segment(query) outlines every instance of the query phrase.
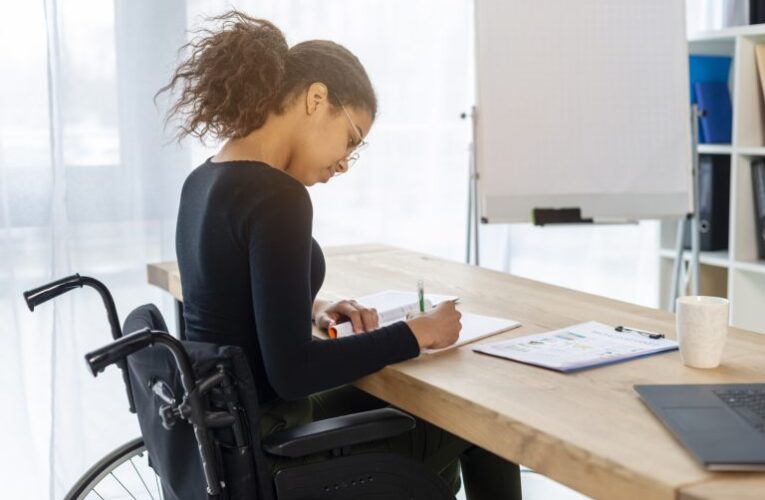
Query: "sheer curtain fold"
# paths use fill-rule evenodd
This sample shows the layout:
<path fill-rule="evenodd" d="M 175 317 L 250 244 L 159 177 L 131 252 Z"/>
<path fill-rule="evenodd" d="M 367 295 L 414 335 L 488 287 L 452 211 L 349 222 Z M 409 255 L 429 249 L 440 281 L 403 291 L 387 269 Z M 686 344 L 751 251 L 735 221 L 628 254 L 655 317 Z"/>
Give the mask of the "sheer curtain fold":
<path fill-rule="evenodd" d="M 21 291 L 73 272 L 96 277 L 110 287 L 122 319 L 132 307 L 148 302 L 158 303 L 172 319 L 171 301 L 146 283 L 146 262 L 174 259 L 174 226 L 180 186 L 191 165 L 189 148 L 171 143 L 162 132 L 165 100 L 156 107 L 151 97 L 167 79 L 179 46 L 186 41 L 185 1 L 97 2 L 85 0 L 44 0 L 40 2 L 5 2 L 0 9 L 2 47 L 0 64 L 13 77 L 0 81 L 0 206 L 2 227 L 0 273 L 0 317 L 6 331 L 2 353 L 3 401 L 9 403 L 3 419 L 3 498 L 61 498 L 83 472 L 107 452 L 139 433 L 134 417 L 128 413 L 121 379 L 114 369 L 95 379 L 87 373 L 82 354 L 111 340 L 101 298 L 90 289 L 77 290 L 29 312 L 21 299 Z"/>
<path fill-rule="evenodd" d="M 247 1 L 199 0 L 43 0 L 39 2 L 4 2 L 0 7 L 0 65 L 12 77 L 0 79 L 0 292 L 2 400 L 12 411 L 4 411 L 0 446 L 5 452 L 0 461 L 7 498 L 60 498 L 87 468 L 106 453 L 139 432 L 134 417 L 129 415 L 119 372 L 111 368 L 95 380 L 86 370 L 81 355 L 109 341 L 109 330 L 99 297 L 92 290 L 77 290 L 29 313 L 20 297 L 23 290 L 75 272 L 100 278 L 112 289 L 121 319 L 135 306 L 151 301 L 159 305 L 172 325 L 173 309 L 168 295 L 146 284 L 146 263 L 175 259 L 174 237 L 176 213 L 181 186 L 188 172 L 215 152 L 217 143 L 172 142 L 172 128 L 163 130 L 163 116 L 172 95 L 151 100 L 178 62 L 177 50 L 204 18 L 234 6 L 277 23 L 291 44 L 314 38 L 335 40 L 351 49 L 365 66 L 378 93 L 380 112 L 360 161 L 349 174 L 309 189 L 314 203 L 314 235 L 322 245 L 377 241 L 462 260 L 465 247 L 469 123 L 459 117 L 474 102 L 472 0 L 251 0 Z M 552 230 L 513 226 L 509 240 L 505 226 L 482 226 L 483 265 L 646 304 L 655 290 L 651 228 L 639 226 L 606 229 Z"/>
<path fill-rule="evenodd" d="M 50 209 L 49 216 L 50 232 L 48 244 L 50 249 L 50 274 L 45 280 L 69 274 L 69 255 L 67 241 L 68 233 L 68 211 L 66 207 L 67 185 L 66 167 L 64 163 L 61 81 L 62 62 L 61 57 L 62 50 L 61 43 L 62 30 L 59 6 L 55 0 L 44 0 L 47 48 L 48 104 L 49 120 L 48 125 L 50 149 L 50 167 L 53 182 L 50 197 Z M 68 344 L 64 339 L 59 339 L 55 332 L 71 330 L 71 299 L 67 297 L 51 307 L 52 321 L 51 329 L 47 333 L 50 346 L 50 400 L 51 424 L 49 428 L 48 470 L 50 498 L 55 498 L 58 472 L 56 465 L 57 422 L 55 415 L 63 394 L 58 390 L 59 374 L 59 351 Z"/>

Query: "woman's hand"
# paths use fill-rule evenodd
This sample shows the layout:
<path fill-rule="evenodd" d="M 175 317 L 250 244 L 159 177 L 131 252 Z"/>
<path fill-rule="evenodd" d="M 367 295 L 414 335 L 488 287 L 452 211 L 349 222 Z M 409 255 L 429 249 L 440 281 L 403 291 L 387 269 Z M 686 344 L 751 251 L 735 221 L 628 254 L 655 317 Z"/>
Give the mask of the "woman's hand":
<path fill-rule="evenodd" d="M 315 308 L 314 322 L 321 328 L 325 330 L 338 323 L 348 320 L 352 323 L 354 333 L 361 333 L 371 331 L 379 328 L 379 318 L 377 310 L 373 308 L 368 308 L 360 304 L 354 300 L 342 300 L 337 302 L 322 301 Z"/>
<path fill-rule="evenodd" d="M 460 320 L 462 315 L 455 307 L 456 301 L 448 300 L 439 304 L 429 311 L 408 315 L 406 322 L 417 339 L 420 348 L 431 348 L 435 349 L 447 347 L 455 343 L 459 338 L 459 334 L 462 326 Z"/>

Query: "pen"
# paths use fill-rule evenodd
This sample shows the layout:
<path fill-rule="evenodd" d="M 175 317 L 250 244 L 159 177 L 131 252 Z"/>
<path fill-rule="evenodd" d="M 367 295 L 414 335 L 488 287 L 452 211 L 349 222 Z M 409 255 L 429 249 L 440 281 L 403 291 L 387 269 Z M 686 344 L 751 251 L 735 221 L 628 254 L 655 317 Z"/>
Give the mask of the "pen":
<path fill-rule="evenodd" d="M 617 326 L 614 330 L 621 332 L 633 332 L 648 337 L 652 339 L 660 339 L 665 337 L 664 335 L 659 333 L 637 329 L 629 327 L 623 326 Z"/>
<path fill-rule="evenodd" d="M 425 310 L 424 288 L 424 284 L 423 280 L 418 280 L 417 284 L 417 288 L 419 304 L 419 308 L 420 312 L 424 312 Z"/>

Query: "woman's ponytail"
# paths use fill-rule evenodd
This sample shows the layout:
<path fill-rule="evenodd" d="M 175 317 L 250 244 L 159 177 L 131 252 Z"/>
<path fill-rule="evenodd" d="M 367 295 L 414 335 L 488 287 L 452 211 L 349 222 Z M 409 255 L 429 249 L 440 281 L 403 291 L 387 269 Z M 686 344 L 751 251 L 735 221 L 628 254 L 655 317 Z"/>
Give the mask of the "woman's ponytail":
<path fill-rule="evenodd" d="M 285 76 L 289 48 L 282 32 L 273 24 L 266 20 L 253 18 L 236 10 L 210 19 L 221 24 L 217 30 L 202 29 L 195 32 L 197 36 L 178 50 L 191 50 L 188 58 L 176 69 L 170 82 L 159 90 L 155 96 L 181 85 L 178 99 L 168 112 L 168 119 L 176 115 L 181 118 L 178 139 L 188 135 L 203 139 L 209 134 L 222 138 L 235 138 L 244 136 L 263 125 L 270 111 L 279 106 L 279 98 Z"/>

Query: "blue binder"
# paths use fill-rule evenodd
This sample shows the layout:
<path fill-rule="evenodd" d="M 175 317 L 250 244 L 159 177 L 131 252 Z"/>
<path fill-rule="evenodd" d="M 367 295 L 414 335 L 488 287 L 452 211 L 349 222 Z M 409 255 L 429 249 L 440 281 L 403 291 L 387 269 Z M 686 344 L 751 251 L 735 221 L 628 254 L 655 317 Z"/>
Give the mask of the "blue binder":
<path fill-rule="evenodd" d="M 715 143 L 730 144 L 732 137 L 732 111 L 727 82 L 696 82 L 695 87 L 700 115 L 700 124 L 704 143 Z"/>
<path fill-rule="evenodd" d="M 727 56 L 689 55 L 690 90 L 691 104 L 697 103 L 697 99 L 695 85 L 698 82 L 728 82 L 732 58 Z"/>
<path fill-rule="evenodd" d="M 728 82 L 732 58 L 728 56 L 694 55 L 689 55 L 689 68 L 690 92 L 691 104 L 697 104 L 696 85 L 697 82 Z M 703 128 L 699 125 L 698 136 L 699 143 L 714 142 L 705 138 Z"/>

